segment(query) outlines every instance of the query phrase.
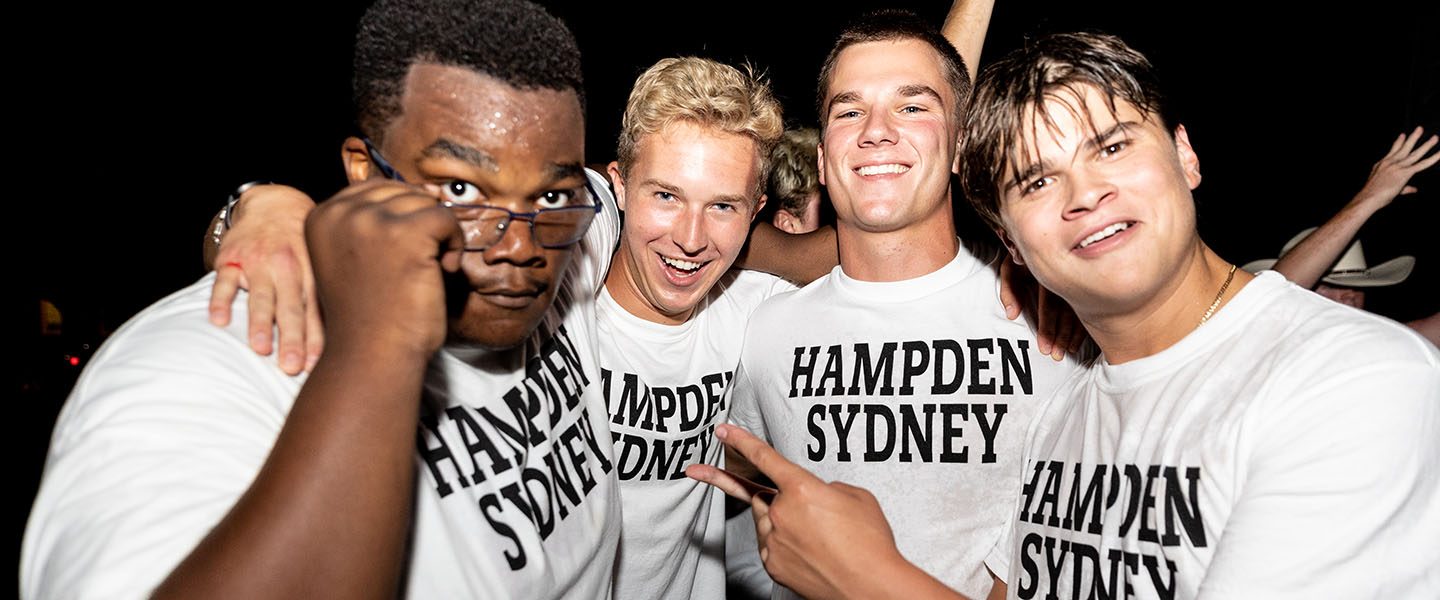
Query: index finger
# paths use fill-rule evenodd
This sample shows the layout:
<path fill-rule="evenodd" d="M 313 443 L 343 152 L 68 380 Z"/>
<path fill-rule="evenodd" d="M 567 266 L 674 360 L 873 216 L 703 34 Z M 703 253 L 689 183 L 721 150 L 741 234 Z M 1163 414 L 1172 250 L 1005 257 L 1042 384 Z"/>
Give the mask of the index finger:
<path fill-rule="evenodd" d="M 807 481 L 819 481 L 816 477 L 808 471 L 785 458 L 765 442 L 739 427 L 726 424 L 716 426 L 716 434 L 722 441 L 751 462 L 754 467 L 771 479 L 782 492 L 787 487 Z"/>

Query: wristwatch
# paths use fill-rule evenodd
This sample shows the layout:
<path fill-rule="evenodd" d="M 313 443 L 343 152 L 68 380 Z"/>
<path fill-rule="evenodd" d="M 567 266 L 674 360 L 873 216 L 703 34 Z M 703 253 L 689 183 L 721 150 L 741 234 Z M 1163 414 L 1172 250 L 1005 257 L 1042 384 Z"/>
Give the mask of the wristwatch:
<path fill-rule="evenodd" d="M 272 185 L 273 182 L 266 180 L 255 180 L 243 184 L 234 189 L 227 198 L 225 203 L 220 212 L 214 228 L 211 233 L 213 243 L 218 246 L 224 234 L 232 225 L 231 216 L 241 196 L 251 188 L 262 185 Z"/>

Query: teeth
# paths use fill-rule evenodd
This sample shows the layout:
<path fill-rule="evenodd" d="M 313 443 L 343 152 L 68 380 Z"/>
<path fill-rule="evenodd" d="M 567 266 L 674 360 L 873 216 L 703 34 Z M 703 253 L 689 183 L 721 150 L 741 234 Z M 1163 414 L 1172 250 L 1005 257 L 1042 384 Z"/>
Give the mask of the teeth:
<path fill-rule="evenodd" d="M 663 262 L 675 268 L 686 271 L 693 271 L 699 269 L 702 265 L 702 263 L 688 261 L 661 256 Z"/>
<path fill-rule="evenodd" d="M 1120 231 L 1127 229 L 1132 224 L 1128 222 L 1122 222 L 1113 224 L 1089 236 L 1080 242 L 1079 247 L 1084 248 L 1094 243 L 1109 237 Z"/>
<path fill-rule="evenodd" d="M 884 174 L 896 174 L 903 173 L 909 170 L 909 167 L 901 164 L 885 164 L 881 165 L 864 166 L 857 169 L 858 174 L 865 176 Z"/>

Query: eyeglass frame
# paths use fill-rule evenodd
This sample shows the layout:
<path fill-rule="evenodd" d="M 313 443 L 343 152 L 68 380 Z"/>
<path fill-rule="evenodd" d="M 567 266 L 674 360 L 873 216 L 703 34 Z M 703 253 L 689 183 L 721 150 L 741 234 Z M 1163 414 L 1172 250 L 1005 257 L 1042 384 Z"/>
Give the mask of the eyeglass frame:
<path fill-rule="evenodd" d="M 519 220 L 530 224 L 531 240 L 543 248 L 551 249 L 566 248 L 582 240 L 594 220 L 593 215 L 599 214 L 603 207 L 599 196 L 587 176 L 585 180 L 585 187 L 593 202 L 593 207 L 571 206 L 556 208 L 544 208 L 529 212 L 517 212 L 498 206 L 479 204 L 471 204 L 442 201 L 441 205 L 447 208 L 493 209 L 505 212 L 507 216 L 495 226 L 500 232 L 500 237 L 486 246 L 464 246 L 463 251 L 483 251 L 503 240 L 511 222 Z M 542 243 L 537 236 L 535 228 L 535 218 L 542 213 L 577 212 L 586 208 L 593 208 L 593 212 L 585 226 L 579 230 L 576 239 L 563 244 L 553 245 Z M 404 177 L 389 164 L 367 137 L 361 137 L 370 158 L 384 176 L 397 182 L 407 183 Z"/>

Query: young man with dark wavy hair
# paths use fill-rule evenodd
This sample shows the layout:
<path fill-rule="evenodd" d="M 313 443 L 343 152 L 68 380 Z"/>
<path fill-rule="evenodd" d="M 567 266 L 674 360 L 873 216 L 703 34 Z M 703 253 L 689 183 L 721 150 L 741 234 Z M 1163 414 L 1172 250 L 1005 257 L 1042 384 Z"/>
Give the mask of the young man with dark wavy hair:
<path fill-rule="evenodd" d="M 1272 271 L 1250 276 L 1214 253 L 1197 234 L 1193 190 L 1200 182 L 1199 162 L 1185 128 L 1170 116 L 1150 61 L 1112 36 L 1064 33 L 1036 40 L 984 70 L 967 119 L 963 176 L 970 199 L 1003 239 L 1013 258 L 1071 304 L 1103 354 L 1067 380 L 1039 407 L 1024 445 L 1019 494 L 1001 538 L 986 560 L 1010 598 L 1433 597 L 1440 592 L 1440 547 L 1435 544 L 1440 512 L 1440 352 L 1407 328 L 1311 294 Z M 760 527 L 770 527 L 768 564 L 778 579 L 814 596 L 887 594 L 931 598 L 956 597 L 956 593 L 905 561 L 872 495 L 850 485 L 820 482 L 740 430 L 722 428 L 720 435 L 774 477 L 780 489 Z"/>

